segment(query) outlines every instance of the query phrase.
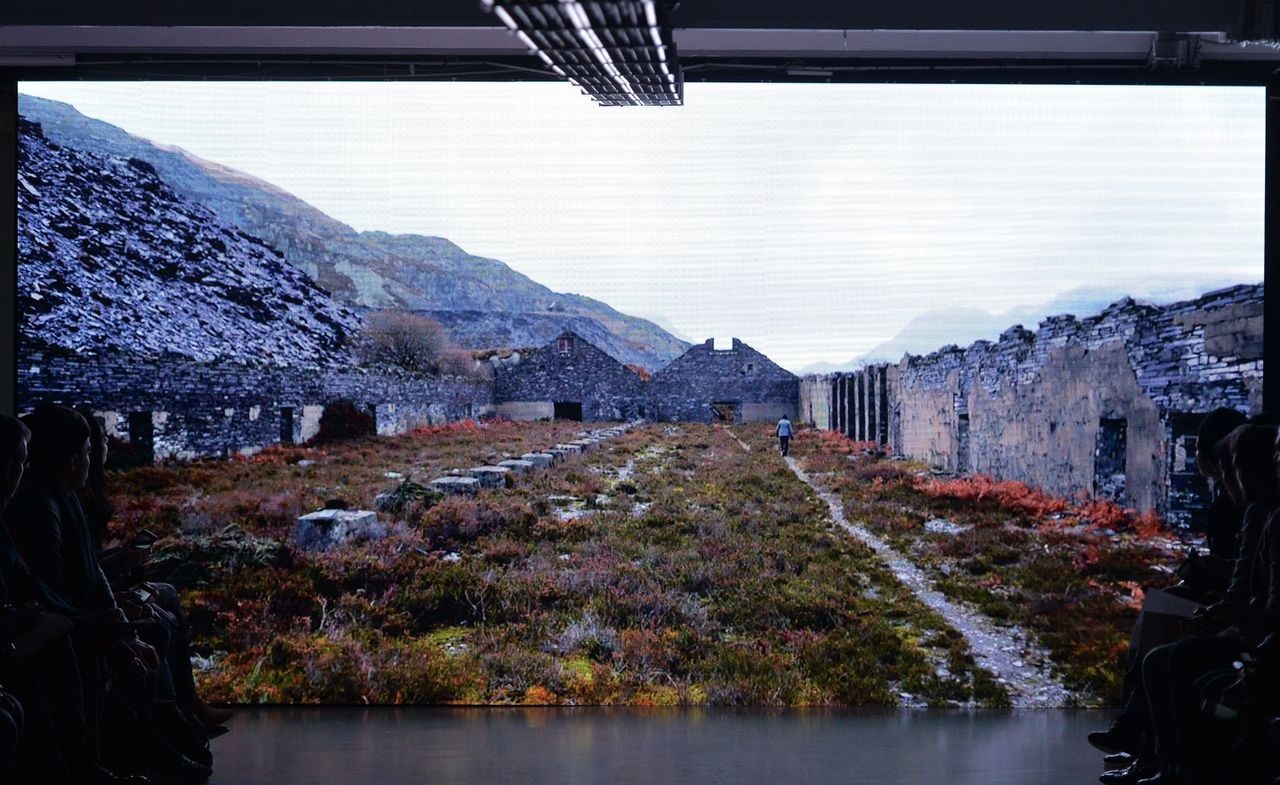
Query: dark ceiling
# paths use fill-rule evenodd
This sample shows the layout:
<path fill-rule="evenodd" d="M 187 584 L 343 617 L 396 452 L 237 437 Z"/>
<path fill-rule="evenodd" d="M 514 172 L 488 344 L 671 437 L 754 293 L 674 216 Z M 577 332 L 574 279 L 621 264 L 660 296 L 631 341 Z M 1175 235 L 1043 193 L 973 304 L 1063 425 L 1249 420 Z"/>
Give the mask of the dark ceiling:
<path fill-rule="evenodd" d="M 1075 0 L 1071 2 L 1047 2 L 1043 0 L 729 0 L 684 0 L 672 13 L 675 27 L 730 28 L 946 30 L 1227 31 L 1235 24 L 1243 4 L 1238 0 Z M 480 8 L 479 0 L 421 0 L 414 2 L 379 0 L 314 0 L 303 5 L 295 0 L 225 0 L 215 3 L 174 2 L 170 0 L 138 0 L 134 2 L 108 2 L 81 0 L 45 3 L 16 0 L 0 8 L 0 25 L 293 26 L 497 26 L 497 22 Z"/>
<path fill-rule="evenodd" d="M 1239 47 L 1236 39 L 1277 39 L 1277 0 L 698 0 L 677 3 L 670 19 L 687 81 L 911 81 L 1262 84 L 1280 64 L 1280 50 L 1264 44 Z M 14 0 L 0 3 L 0 71 L 23 78 L 410 79 L 545 79 L 553 76 L 474 0 L 309 0 L 227 0 L 197 3 L 184 0 Z M 1156 57 L 1156 34 L 1181 34 L 1186 43 L 1173 58 Z"/>

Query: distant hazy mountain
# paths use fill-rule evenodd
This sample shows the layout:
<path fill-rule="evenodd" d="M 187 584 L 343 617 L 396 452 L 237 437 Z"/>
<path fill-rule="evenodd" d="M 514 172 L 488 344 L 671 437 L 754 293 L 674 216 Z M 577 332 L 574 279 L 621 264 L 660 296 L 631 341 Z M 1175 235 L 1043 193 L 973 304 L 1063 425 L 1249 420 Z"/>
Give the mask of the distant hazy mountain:
<path fill-rule="evenodd" d="M 282 251 L 284 260 L 347 303 L 362 309 L 392 309 L 450 314 L 441 319 L 467 348 L 492 348 L 482 340 L 501 341 L 500 346 L 542 345 L 564 329 L 583 330 L 584 319 L 600 325 L 590 331 L 601 347 L 622 361 L 657 370 L 689 347 L 654 323 L 621 313 L 603 303 L 584 296 L 554 292 L 496 260 L 471 255 L 444 238 L 413 235 L 395 235 L 382 232 L 358 232 L 272 184 L 172 147 L 159 146 L 107 123 L 87 117 L 68 104 L 20 94 L 19 113 L 42 126 L 49 140 L 94 154 L 140 159 L 152 165 L 161 179 L 177 193 L 212 210 L 226 224 L 237 227 Z"/>
<path fill-rule="evenodd" d="M 1235 280 L 1204 280 L 1149 286 L 1141 297 L 1127 290 L 1104 287 L 1086 287 L 1069 290 L 1042 304 L 1023 306 L 999 313 L 973 308 L 930 309 L 916 316 L 895 336 L 860 356 L 843 363 L 817 363 L 806 367 L 802 373 L 829 373 L 856 369 L 870 363 L 897 362 L 906 354 L 924 355 L 950 344 L 966 346 L 977 340 L 994 340 L 1007 329 L 1018 324 L 1033 330 L 1048 316 L 1065 314 L 1086 317 L 1127 296 L 1140 300 L 1161 304 L 1197 297 L 1208 291 L 1237 284 Z"/>

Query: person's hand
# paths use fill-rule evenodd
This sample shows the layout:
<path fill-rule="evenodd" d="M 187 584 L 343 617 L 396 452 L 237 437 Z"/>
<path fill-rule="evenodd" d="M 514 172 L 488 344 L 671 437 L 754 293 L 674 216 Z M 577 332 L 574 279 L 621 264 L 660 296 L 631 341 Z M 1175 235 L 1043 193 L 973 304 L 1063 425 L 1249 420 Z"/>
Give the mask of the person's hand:
<path fill-rule="evenodd" d="M 1193 632 L 1204 633 L 1216 632 L 1236 624 L 1244 618 L 1247 608 L 1239 603 L 1231 600 L 1224 600 L 1196 610 L 1189 619 L 1188 624 Z"/>
<path fill-rule="evenodd" d="M 159 655 L 153 647 L 137 638 L 129 639 L 124 642 L 125 646 L 141 661 L 146 665 L 149 671 L 153 671 L 159 666 L 160 660 Z"/>
<path fill-rule="evenodd" d="M 130 644 L 133 642 L 120 640 L 116 642 L 107 649 L 106 654 L 107 660 L 113 672 L 117 674 L 128 676 L 144 681 L 149 677 L 152 671 Z"/>
<path fill-rule="evenodd" d="M 116 595 L 117 604 L 131 621 L 153 623 L 161 623 L 161 618 L 157 610 L 150 602 L 142 601 L 134 592 L 122 592 Z"/>
<path fill-rule="evenodd" d="M 90 617 L 90 622 L 93 626 L 100 627 L 104 627 L 117 628 L 127 623 L 128 619 L 123 611 L 120 608 L 114 607 L 97 610 L 93 612 Z"/>

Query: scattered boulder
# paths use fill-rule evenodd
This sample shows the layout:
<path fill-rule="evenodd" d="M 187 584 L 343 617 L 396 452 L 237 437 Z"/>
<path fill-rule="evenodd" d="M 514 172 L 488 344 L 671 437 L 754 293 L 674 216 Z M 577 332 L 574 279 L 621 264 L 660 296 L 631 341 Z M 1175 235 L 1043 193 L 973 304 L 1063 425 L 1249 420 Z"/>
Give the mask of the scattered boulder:
<path fill-rule="evenodd" d="M 365 539 L 380 539 L 386 536 L 388 530 L 378 519 L 376 512 L 363 510 L 326 509 L 301 516 L 297 521 L 292 537 L 293 544 L 301 550 L 310 551 L 326 550 L 334 546 Z"/>
<path fill-rule="evenodd" d="M 499 462 L 498 467 L 505 468 L 515 475 L 524 475 L 532 473 L 536 467 L 534 463 L 530 461 L 521 459 L 510 459 Z"/>
<path fill-rule="evenodd" d="M 479 466 L 469 470 L 470 476 L 479 481 L 480 487 L 493 488 L 503 488 L 509 483 L 510 469 L 500 466 Z"/>
<path fill-rule="evenodd" d="M 480 487 L 480 481 L 472 477 L 446 476 L 434 479 L 429 484 L 430 488 L 445 494 L 454 495 L 475 495 Z"/>
<path fill-rule="evenodd" d="M 556 456 L 550 453 L 544 452 L 528 453 L 522 455 L 520 459 L 530 463 L 539 468 L 549 468 L 556 459 Z"/>

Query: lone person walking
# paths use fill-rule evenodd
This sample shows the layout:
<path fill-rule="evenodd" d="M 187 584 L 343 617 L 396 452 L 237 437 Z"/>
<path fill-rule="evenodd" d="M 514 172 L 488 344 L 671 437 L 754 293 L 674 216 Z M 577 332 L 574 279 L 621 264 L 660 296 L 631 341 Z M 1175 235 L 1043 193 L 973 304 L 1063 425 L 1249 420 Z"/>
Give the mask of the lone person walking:
<path fill-rule="evenodd" d="M 776 434 L 779 440 L 779 446 L 781 454 L 785 457 L 789 455 L 789 443 L 793 433 L 792 424 L 784 413 L 776 425 Z"/>

